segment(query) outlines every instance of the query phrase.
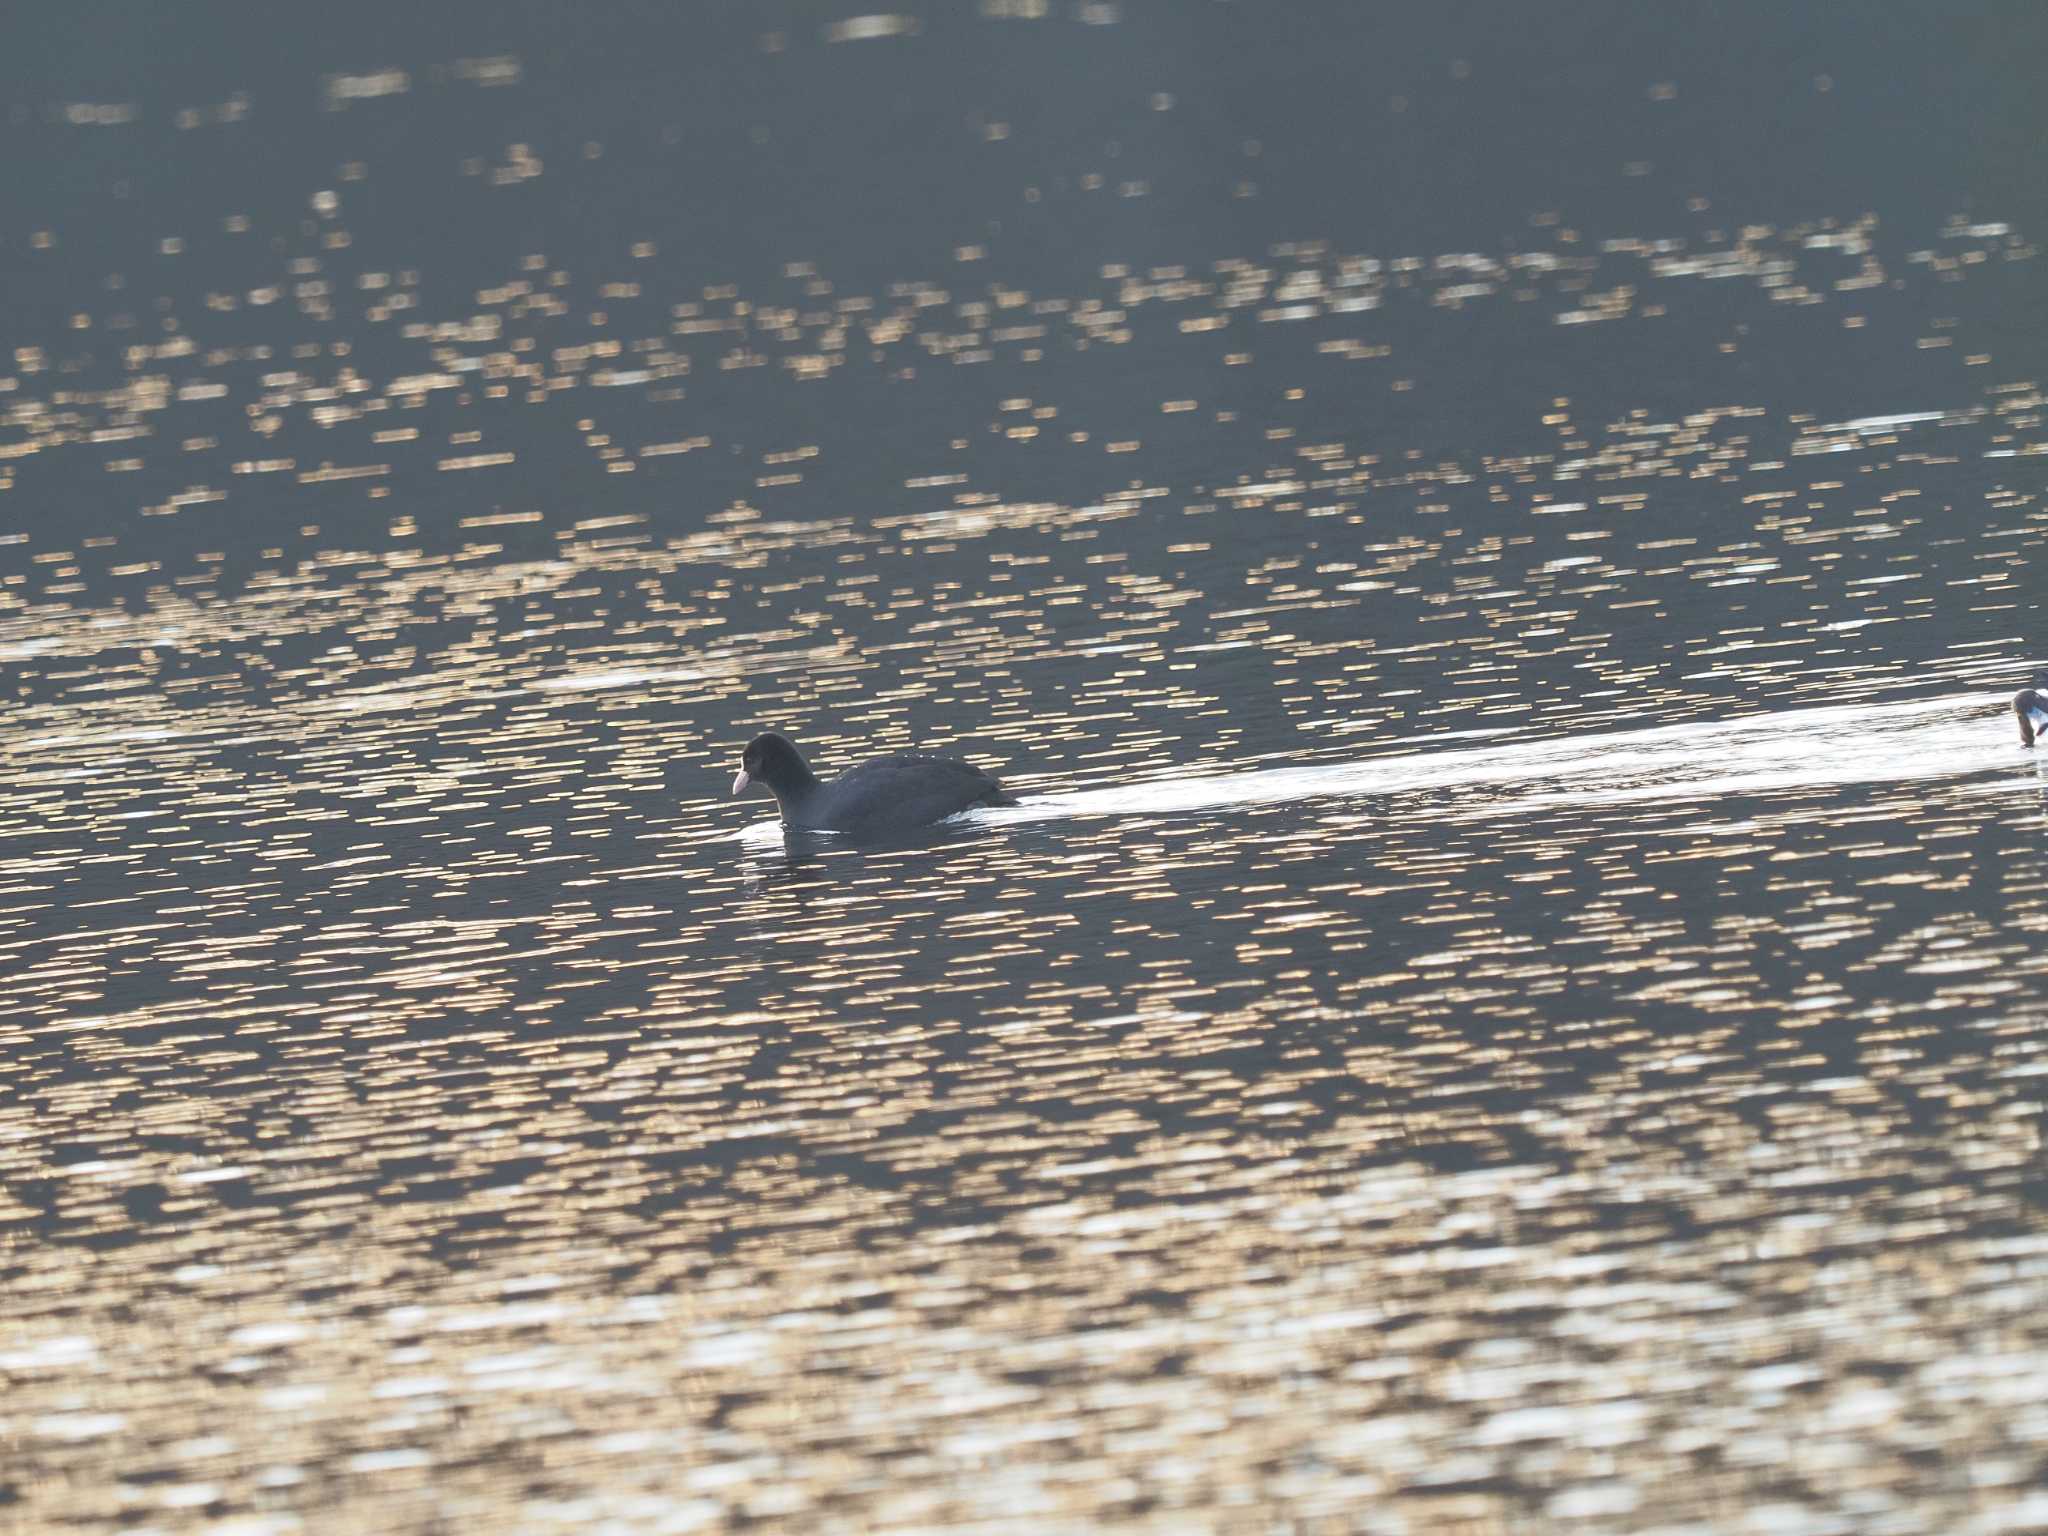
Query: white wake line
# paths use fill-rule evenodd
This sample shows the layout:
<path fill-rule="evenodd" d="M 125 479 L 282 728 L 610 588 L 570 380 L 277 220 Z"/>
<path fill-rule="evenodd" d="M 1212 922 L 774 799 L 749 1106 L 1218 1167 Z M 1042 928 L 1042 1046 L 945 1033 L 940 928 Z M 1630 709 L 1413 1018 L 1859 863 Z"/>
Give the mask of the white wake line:
<path fill-rule="evenodd" d="M 2031 770 L 2012 787 L 2038 787 L 2036 753 L 2020 749 L 2005 696 L 1973 693 L 1881 706 L 1862 704 L 1781 711 L 1724 722 L 1701 722 L 1459 750 L 1405 752 L 1354 763 L 1259 769 L 1154 780 L 1033 797 L 1015 806 L 976 809 L 949 819 L 949 824 L 1007 826 L 1086 817 L 1175 815 L 1250 808 L 1312 799 L 1440 792 L 1468 802 L 1432 808 L 1438 819 L 1462 819 L 1551 806 L 1710 799 L 1733 794 L 1957 776 L 2004 768 Z M 751 843 L 780 839 L 779 821 L 753 823 L 737 836 Z"/>

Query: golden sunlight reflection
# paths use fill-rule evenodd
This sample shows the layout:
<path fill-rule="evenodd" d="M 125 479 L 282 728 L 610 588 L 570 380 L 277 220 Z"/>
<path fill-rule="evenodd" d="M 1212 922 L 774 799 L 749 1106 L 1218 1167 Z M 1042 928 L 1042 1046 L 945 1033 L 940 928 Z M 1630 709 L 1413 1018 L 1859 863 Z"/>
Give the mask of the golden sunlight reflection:
<path fill-rule="evenodd" d="M 2014 1532 L 2047 1527 L 2048 753 L 2016 743 L 2011 692 L 2042 681 L 2044 387 L 2038 233 L 1964 188 L 1918 222 L 1813 196 L 1806 216 L 1744 222 L 1616 140 L 1615 178 L 1663 203 L 1513 211 L 1492 234 L 1342 222 L 1329 175 L 1210 114 L 1271 21 L 1218 7 L 1208 96 L 1138 7 L 985 0 L 975 9 L 744 23 L 689 103 L 654 49 L 591 101 L 559 83 L 642 10 L 576 12 L 577 47 L 400 49 L 306 71 L 298 140 L 276 91 L 86 92 L 0 114 L 16 166 L 66 174 L 0 241 L 18 334 L 0 376 L 0 1526 L 25 1532 L 1324 1531 Z M 783 730 L 827 773 L 898 750 L 969 757 L 1017 798 L 887 844 L 793 835 L 728 789 L 747 740 Z M 1330 142 L 1418 181 L 1497 62 L 1453 50 L 1383 91 Z M 792 172 L 874 102 L 928 209 L 898 230 L 869 148 L 844 176 Z M 1039 49 L 1105 103 L 1098 114 L 1015 92 Z M 1660 68 L 1627 89 L 1645 112 L 1703 95 Z M 1016 70 L 933 65 L 996 34 Z M 1208 187 L 1229 216 L 1180 217 Z"/>

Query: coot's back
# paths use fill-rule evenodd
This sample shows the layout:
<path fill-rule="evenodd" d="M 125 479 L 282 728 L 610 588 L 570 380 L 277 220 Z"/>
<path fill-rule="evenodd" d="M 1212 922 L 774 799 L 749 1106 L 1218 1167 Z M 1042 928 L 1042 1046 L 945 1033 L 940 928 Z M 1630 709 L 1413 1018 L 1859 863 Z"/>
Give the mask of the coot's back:
<path fill-rule="evenodd" d="M 795 805 L 785 805 L 785 817 L 796 824 L 856 834 L 886 833 L 924 826 L 974 806 L 1012 804 L 996 780 L 962 760 L 925 754 L 898 754 L 866 762 L 817 787 Z"/>

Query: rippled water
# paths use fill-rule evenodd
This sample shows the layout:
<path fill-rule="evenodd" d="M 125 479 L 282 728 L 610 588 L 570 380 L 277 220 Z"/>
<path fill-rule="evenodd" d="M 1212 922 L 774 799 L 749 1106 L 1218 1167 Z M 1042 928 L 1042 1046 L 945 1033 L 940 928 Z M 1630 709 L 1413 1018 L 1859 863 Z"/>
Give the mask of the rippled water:
<path fill-rule="evenodd" d="M 604 32 L 581 63 L 410 34 L 402 60 L 306 43 L 298 102 L 165 63 L 177 100 L 14 85 L 13 147 L 55 169 L 7 212 L 13 367 L 0 392 L 0 1529 L 134 1532 L 868 1530 L 2016 1532 L 2047 1527 L 2048 760 L 2020 748 L 2007 700 L 2044 667 L 2040 232 L 1987 206 L 1912 224 L 1802 182 L 1796 219 L 1730 212 L 1615 137 L 1683 84 L 1630 74 L 1574 153 L 1613 152 L 1622 187 L 1502 211 L 1488 243 L 1423 246 L 1300 193 L 1348 107 L 1231 91 L 1278 65 L 1241 20 L 988 3 L 974 22 L 934 14 L 721 26 L 688 95 Z M 908 747 L 969 755 L 1020 799 L 880 847 L 803 839 L 724 793 L 748 736 L 779 728 L 826 769 Z M 843 108 L 849 157 L 891 146 L 943 190 L 898 231 L 809 186 L 842 272 L 781 201 L 805 154 L 851 178 L 804 91 Z M 1409 38 L 1431 81 L 1374 106 L 1376 133 L 1514 118 L 1515 77 Z M 1045 120 L 975 48 L 1095 105 L 1089 128 Z M 1832 83 L 1802 80 L 1787 116 L 1827 140 Z M 753 107 L 704 72 L 811 84 Z M 756 149 L 782 169 L 742 189 L 717 180 Z"/>

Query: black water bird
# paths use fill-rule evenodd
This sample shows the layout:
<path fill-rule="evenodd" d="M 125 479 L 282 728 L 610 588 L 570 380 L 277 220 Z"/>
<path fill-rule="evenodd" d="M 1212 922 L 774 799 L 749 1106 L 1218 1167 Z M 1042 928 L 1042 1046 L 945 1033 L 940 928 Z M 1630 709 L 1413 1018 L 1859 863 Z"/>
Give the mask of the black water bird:
<path fill-rule="evenodd" d="M 821 783 L 788 738 L 770 731 L 756 737 L 746 748 L 731 790 L 736 796 L 754 784 L 765 784 L 775 795 L 786 827 L 835 831 L 855 835 L 884 835 L 927 825 L 972 807 L 1014 804 L 994 779 L 960 759 L 922 754 L 899 754 L 871 760 Z"/>
<path fill-rule="evenodd" d="M 2048 735 L 2048 689 L 2024 688 L 2014 696 L 2012 707 L 2018 722 L 2022 747 L 2034 747 L 2038 735 Z"/>

